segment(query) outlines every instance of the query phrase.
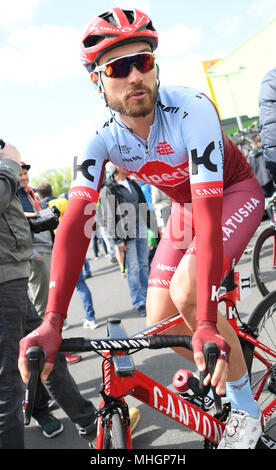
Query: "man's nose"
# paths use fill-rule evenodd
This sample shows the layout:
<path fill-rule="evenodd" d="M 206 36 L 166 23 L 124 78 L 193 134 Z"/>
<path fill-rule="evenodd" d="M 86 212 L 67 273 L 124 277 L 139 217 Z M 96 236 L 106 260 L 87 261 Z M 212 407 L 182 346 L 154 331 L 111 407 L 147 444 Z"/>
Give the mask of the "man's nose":
<path fill-rule="evenodd" d="M 142 82 L 143 78 L 143 75 L 136 66 L 134 63 L 131 67 L 130 72 L 128 76 L 128 79 L 130 83 L 133 83 Z"/>

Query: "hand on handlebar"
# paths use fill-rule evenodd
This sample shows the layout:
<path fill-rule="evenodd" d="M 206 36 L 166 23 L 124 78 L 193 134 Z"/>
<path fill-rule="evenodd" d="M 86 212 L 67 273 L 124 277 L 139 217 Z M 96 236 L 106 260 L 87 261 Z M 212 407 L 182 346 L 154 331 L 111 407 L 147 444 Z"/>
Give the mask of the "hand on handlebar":
<path fill-rule="evenodd" d="M 40 376 L 42 381 L 45 381 L 52 370 L 56 355 L 62 341 L 62 329 L 64 321 L 64 317 L 57 313 L 47 313 L 42 324 L 35 330 L 25 337 L 20 342 L 19 358 L 18 365 L 23 382 L 27 383 L 29 376 L 27 357 L 27 351 L 30 347 L 37 346 L 44 349 L 46 356 L 44 365 Z"/>
<path fill-rule="evenodd" d="M 203 372 L 206 368 L 203 350 L 205 343 L 216 343 L 218 350 L 218 357 L 211 382 L 212 386 L 216 388 L 216 393 L 219 395 L 225 395 L 225 389 L 226 381 L 228 374 L 230 348 L 218 331 L 214 322 L 206 321 L 198 321 L 196 329 L 192 339 L 194 355 L 194 358 L 199 371 Z M 210 374 L 204 379 L 204 384 L 207 385 L 210 381 Z"/>

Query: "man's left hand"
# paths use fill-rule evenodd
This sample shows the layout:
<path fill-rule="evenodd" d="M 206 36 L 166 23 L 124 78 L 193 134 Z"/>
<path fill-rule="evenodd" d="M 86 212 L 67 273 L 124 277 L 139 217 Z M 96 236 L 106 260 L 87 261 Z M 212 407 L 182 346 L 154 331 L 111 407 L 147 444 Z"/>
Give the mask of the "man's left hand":
<path fill-rule="evenodd" d="M 230 347 L 225 341 L 218 331 L 214 322 L 206 321 L 199 321 L 192 339 L 195 363 L 200 371 L 204 371 L 206 368 L 205 360 L 203 352 L 203 347 L 205 343 L 215 343 L 218 348 L 218 358 L 212 378 L 208 375 L 203 383 L 206 385 L 211 381 L 212 386 L 215 386 L 217 395 L 224 395 L 225 391 L 227 376 L 228 376 Z"/>

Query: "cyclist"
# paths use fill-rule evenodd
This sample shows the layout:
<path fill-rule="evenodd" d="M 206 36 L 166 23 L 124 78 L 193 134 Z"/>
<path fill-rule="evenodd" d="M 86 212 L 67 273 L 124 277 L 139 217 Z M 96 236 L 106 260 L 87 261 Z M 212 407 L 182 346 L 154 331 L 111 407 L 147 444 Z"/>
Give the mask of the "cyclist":
<path fill-rule="evenodd" d="M 218 314 L 218 290 L 221 282 L 239 259 L 262 218 L 264 210 L 263 192 L 245 159 L 238 149 L 223 133 L 216 109 L 209 99 L 197 90 L 183 87 L 160 87 L 158 70 L 153 53 L 158 44 L 158 35 L 149 17 L 138 9 L 128 10 L 113 8 L 91 20 L 84 33 L 81 48 L 82 60 L 110 112 L 108 121 L 101 122 L 82 154 L 75 159 L 74 174 L 67 211 L 57 231 L 53 255 L 47 312 L 41 328 L 36 331 L 36 335 L 22 339 L 19 366 L 24 382 L 28 375 L 25 356 L 29 344 L 39 344 L 46 349 L 47 359 L 42 376 L 50 373 L 55 355 L 61 341 L 61 332 L 68 305 L 82 266 L 90 240 L 87 233 L 91 229 L 106 162 L 111 161 L 146 182 L 157 186 L 173 200 L 171 215 L 152 264 L 147 299 L 148 324 L 180 311 L 185 321 L 171 333 L 193 335 L 194 359 L 199 369 L 204 369 L 203 343 L 211 341 L 218 344 L 219 354 L 212 382 L 219 394 L 228 393 L 233 408 L 220 446 L 226 448 L 254 448 L 262 431 L 260 411 L 252 396 L 245 364 L 237 336 L 223 317 Z M 182 225 L 188 235 L 180 241 L 179 230 Z M 181 354 L 190 356 L 184 349 Z"/>

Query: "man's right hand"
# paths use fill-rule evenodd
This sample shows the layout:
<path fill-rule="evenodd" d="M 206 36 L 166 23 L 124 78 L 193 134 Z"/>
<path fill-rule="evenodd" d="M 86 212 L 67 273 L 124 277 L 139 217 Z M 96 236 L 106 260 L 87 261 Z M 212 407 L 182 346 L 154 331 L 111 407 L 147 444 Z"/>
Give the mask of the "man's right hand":
<path fill-rule="evenodd" d="M 124 242 L 126 241 L 122 241 L 118 243 L 117 246 L 120 252 L 123 253 L 127 253 L 128 251 L 128 247 L 126 243 Z"/>
<path fill-rule="evenodd" d="M 20 345 L 18 366 L 23 382 L 27 383 L 29 376 L 27 361 L 27 350 L 32 346 L 40 346 L 46 353 L 45 363 L 40 376 L 42 381 L 46 381 L 53 368 L 56 355 L 62 341 L 62 329 L 64 321 L 64 317 L 57 313 L 47 313 L 42 324 L 35 330 L 21 340 Z"/>

